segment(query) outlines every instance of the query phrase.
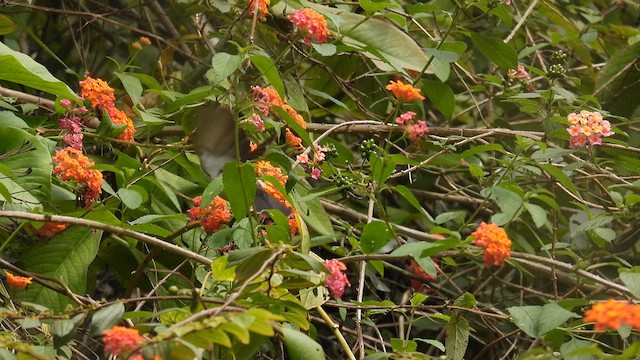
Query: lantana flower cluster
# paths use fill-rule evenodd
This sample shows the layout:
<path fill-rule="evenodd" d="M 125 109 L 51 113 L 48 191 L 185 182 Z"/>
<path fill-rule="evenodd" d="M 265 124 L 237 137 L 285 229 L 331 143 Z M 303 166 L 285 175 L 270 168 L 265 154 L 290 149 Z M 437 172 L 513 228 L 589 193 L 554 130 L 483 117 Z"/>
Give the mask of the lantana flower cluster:
<path fill-rule="evenodd" d="M 415 120 L 416 112 L 408 111 L 396 118 L 396 123 L 405 127 L 405 130 L 409 137 L 413 141 L 417 141 L 422 140 L 426 138 L 429 131 L 429 129 L 424 120 Z"/>
<path fill-rule="evenodd" d="M 395 81 L 391 80 L 389 84 L 386 87 L 387 90 L 391 91 L 396 99 L 401 102 L 406 102 L 418 100 L 422 101 L 426 98 L 420 94 L 421 90 L 416 88 L 410 84 L 405 84 L 401 81 Z"/>
<path fill-rule="evenodd" d="M 626 301 L 617 301 L 613 299 L 609 299 L 605 302 L 599 302 L 590 309 L 585 312 L 584 317 L 584 322 L 595 322 L 594 329 L 597 331 L 603 331 L 609 329 L 618 330 L 622 325 L 627 325 L 637 330 L 640 330 L 640 305 L 630 303 Z"/>
<path fill-rule="evenodd" d="M 310 45 L 312 41 L 319 44 L 322 44 L 326 42 L 329 34 L 329 32 L 325 18 L 320 14 L 314 10 L 309 8 L 305 8 L 303 9 L 295 10 L 288 18 L 305 37 L 305 44 Z"/>
<path fill-rule="evenodd" d="M 286 103 L 275 89 L 271 87 L 264 88 L 257 86 L 252 87 L 254 99 L 257 103 L 255 108 L 264 116 L 269 116 L 271 112 L 269 108 L 276 106 L 280 107 L 288 113 L 302 128 L 306 128 L 307 124 L 303 117 L 292 107 Z M 300 151 L 304 150 L 301 138 L 297 136 L 287 127 L 285 131 L 285 136 L 287 144 L 291 147 Z M 251 117 L 251 122 L 255 124 L 260 130 L 260 126 L 258 121 L 253 114 Z"/>
<path fill-rule="evenodd" d="M 486 267 L 503 265 L 505 258 L 510 258 L 510 249 L 512 244 L 505 230 L 495 224 L 482 222 L 475 231 L 471 234 L 475 239 L 472 243 L 477 246 L 484 248 L 483 256 L 483 260 Z"/>
<path fill-rule="evenodd" d="M 33 278 L 31 277 L 24 277 L 15 275 L 7 271 L 5 271 L 6 278 L 7 284 L 11 287 L 19 289 L 23 289 L 28 285 L 30 284 Z"/>
<path fill-rule="evenodd" d="M 98 199 L 102 191 L 101 189 L 103 180 L 103 176 L 101 172 L 91 168 L 96 164 L 90 161 L 82 152 L 71 147 L 57 151 L 55 156 L 53 157 L 53 161 L 56 165 L 53 170 L 53 174 L 58 175 L 61 181 L 73 181 L 80 186 L 76 191 L 80 198 L 83 199 L 85 207 L 89 207 L 92 203 Z"/>
<path fill-rule="evenodd" d="M 115 356 L 120 356 L 121 354 L 123 358 L 129 358 L 133 360 L 143 360 L 143 357 L 137 349 L 146 343 L 146 339 L 135 329 L 119 326 L 115 326 L 110 329 L 103 331 L 103 335 L 104 350 L 109 353 Z M 154 360 L 163 360 L 159 355 L 154 355 Z M 130 354 L 135 350 L 136 354 Z"/>
<path fill-rule="evenodd" d="M 331 274 L 326 276 L 326 284 L 330 294 L 336 298 L 341 298 L 344 293 L 346 287 L 350 287 L 351 285 L 345 273 L 347 268 L 345 264 L 335 259 L 330 260 L 325 261 L 324 265 L 329 269 L 330 273 Z"/>
<path fill-rule="evenodd" d="M 507 74 L 509 78 L 523 80 L 529 80 L 531 79 L 529 74 L 526 69 L 523 65 L 519 65 L 518 64 L 517 69 L 509 69 Z"/>
<path fill-rule="evenodd" d="M 296 160 L 298 163 L 309 166 L 311 168 L 310 175 L 312 179 L 317 180 L 321 177 L 322 171 L 319 166 L 326 158 L 326 153 L 328 149 L 322 146 L 314 144 L 313 159 L 310 159 L 307 153 L 311 151 L 306 151 L 301 154 L 297 155 Z"/>
<path fill-rule="evenodd" d="M 567 116 L 570 125 L 567 130 L 571 136 L 570 141 L 570 147 L 573 148 L 585 146 L 588 142 L 589 146 L 598 145 L 602 143 L 601 137 L 608 137 L 614 134 L 611 130 L 611 125 L 609 121 L 603 119 L 602 115 L 598 112 L 590 112 L 582 109 L 578 114 L 572 113 Z"/>
<path fill-rule="evenodd" d="M 287 209 L 291 210 L 291 214 L 288 216 L 288 220 L 292 237 L 298 230 L 298 226 L 296 218 L 297 212 L 280 191 L 271 183 L 267 181 L 263 181 L 260 185 L 265 192 L 274 198 Z M 274 166 L 269 161 L 257 161 L 255 164 L 255 173 L 257 177 L 268 176 L 275 178 L 281 186 L 285 186 L 288 180 L 288 176 L 282 173 L 281 169 Z"/>
<path fill-rule="evenodd" d="M 134 141 L 135 129 L 133 122 L 125 112 L 117 109 L 115 102 L 114 89 L 109 86 L 106 82 L 98 78 L 87 77 L 84 81 L 80 81 L 81 93 L 82 96 L 90 101 L 91 105 L 98 111 L 105 109 L 109 115 L 113 124 L 126 126 L 124 130 L 117 137 L 117 139 L 130 142 Z"/>
<path fill-rule="evenodd" d="M 198 221 L 206 232 L 213 232 L 218 230 L 225 224 L 229 223 L 231 220 L 231 214 L 228 203 L 223 199 L 217 196 L 213 199 L 211 204 L 201 208 L 202 200 L 202 196 L 199 196 L 193 199 L 194 206 L 186 212 L 190 215 L 190 221 L 194 222 Z"/>

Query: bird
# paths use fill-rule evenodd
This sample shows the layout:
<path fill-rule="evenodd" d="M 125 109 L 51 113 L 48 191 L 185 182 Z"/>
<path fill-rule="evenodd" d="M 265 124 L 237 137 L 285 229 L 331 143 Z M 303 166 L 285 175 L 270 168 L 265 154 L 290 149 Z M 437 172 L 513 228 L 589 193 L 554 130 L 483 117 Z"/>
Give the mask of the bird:
<path fill-rule="evenodd" d="M 204 106 L 200 112 L 192 139 L 195 151 L 199 158 L 203 169 L 210 177 L 216 177 L 220 175 L 225 164 L 236 160 L 236 132 L 235 116 L 229 108 L 215 103 L 211 103 Z M 266 210 L 277 209 L 287 216 L 291 213 L 290 209 L 264 190 L 264 184 L 263 180 L 257 180 L 256 193 L 254 200 L 254 208 L 258 214 Z M 261 155 L 264 151 L 249 151 L 249 139 L 242 129 L 238 128 L 239 133 L 237 138 L 239 142 L 240 161 L 246 161 Z"/>

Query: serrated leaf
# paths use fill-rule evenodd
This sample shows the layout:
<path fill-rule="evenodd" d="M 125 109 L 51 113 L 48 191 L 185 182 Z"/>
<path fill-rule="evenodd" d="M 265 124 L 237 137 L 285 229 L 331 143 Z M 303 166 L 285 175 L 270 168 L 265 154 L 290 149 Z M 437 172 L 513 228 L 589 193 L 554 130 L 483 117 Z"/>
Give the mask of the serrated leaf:
<path fill-rule="evenodd" d="M 515 69 L 518 64 L 518 55 L 513 47 L 504 43 L 501 39 L 473 32 L 469 32 L 470 37 L 475 48 L 488 59 L 500 67 L 504 70 Z"/>
<path fill-rule="evenodd" d="M 323 44 L 311 43 L 312 46 L 320 55 L 325 56 L 332 56 L 336 54 L 337 48 L 334 44 L 327 43 Z"/>
<path fill-rule="evenodd" d="M 461 295 L 454 301 L 454 305 L 457 306 L 467 308 L 472 308 L 476 306 L 478 302 L 477 301 L 475 297 L 470 293 L 466 292 Z"/>
<path fill-rule="evenodd" d="M 511 307 L 506 309 L 514 319 L 515 324 L 528 335 L 535 338 L 543 336 L 550 331 L 561 325 L 570 318 L 580 318 L 580 316 L 563 308 L 556 303 L 550 303 L 543 306 L 533 306 Z"/>
<path fill-rule="evenodd" d="M 468 321 L 455 312 L 451 317 L 446 327 L 445 352 L 448 359 L 457 360 L 463 360 L 468 344 L 470 329 Z"/>
<path fill-rule="evenodd" d="M 225 79 L 231 75 L 239 68 L 242 63 L 242 57 L 237 55 L 232 55 L 227 53 L 221 52 L 217 52 L 213 57 L 211 62 L 212 66 L 211 72 L 213 75 L 208 79 L 214 84 L 219 82 Z"/>

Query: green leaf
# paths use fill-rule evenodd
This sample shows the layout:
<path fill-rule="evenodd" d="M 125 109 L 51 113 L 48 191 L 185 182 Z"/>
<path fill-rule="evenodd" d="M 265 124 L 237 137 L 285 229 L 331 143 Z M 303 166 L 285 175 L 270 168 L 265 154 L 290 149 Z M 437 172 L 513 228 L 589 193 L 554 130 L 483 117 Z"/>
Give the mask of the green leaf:
<path fill-rule="evenodd" d="M 478 302 L 474 296 L 470 293 L 466 292 L 461 295 L 454 301 L 454 305 L 457 306 L 471 309 L 475 307 L 476 306 Z"/>
<path fill-rule="evenodd" d="M 43 66 L 35 61 L 30 57 L 22 53 L 12 50 L 4 44 L 0 42 L 0 79 L 19 84 L 67 99 L 73 100 L 79 102 L 77 95 L 64 83 L 56 78 Z"/>
<path fill-rule="evenodd" d="M 422 88 L 429 99 L 433 104 L 445 117 L 450 118 L 452 117 L 455 107 L 455 102 L 453 90 L 448 85 L 439 81 L 425 80 L 424 79 Z"/>
<path fill-rule="evenodd" d="M 496 185 L 492 187 L 483 189 L 481 192 L 482 195 L 494 201 L 500 207 L 501 213 L 495 214 L 492 218 L 492 222 L 493 222 L 500 226 L 504 225 L 518 216 L 522 210 L 524 202 L 518 194 L 505 188 Z"/>
<path fill-rule="evenodd" d="M 51 325 L 51 334 L 54 335 L 54 347 L 58 348 L 72 340 L 76 335 L 76 327 L 74 321 L 66 319 L 54 321 Z"/>
<path fill-rule="evenodd" d="M 620 273 L 620 279 L 636 298 L 640 300 L 640 273 L 628 272 Z"/>
<path fill-rule="evenodd" d="M 315 198 L 303 201 L 298 201 L 298 196 L 301 198 L 306 196 L 308 194 L 311 187 L 304 183 L 299 183 L 294 186 L 294 190 L 292 195 L 293 199 L 293 204 L 303 221 L 317 233 L 323 235 L 333 235 L 335 234 L 332 223 L 319 198 Z"/>
<path fill-rule="evenodd" d="M 349 12 L 342 9 L 332 8 L 303 0 L 300 1 L 301 7 L 309 7 L 330 18 L 336 20 L 328 22 L 329 29 L 337 34 L 344 44 L 359 49 L 362 54 L 373 61 L 376 67 L 384 71 L 397 71 L 401 69 L 408 69 L 416 71 L 420 71 L 427 65 L 428 59 L 420 46 L 411 37 L 388 21 Z M 274 13 L 289 13 L 296 9 L 292 3 L 280 2 L 272 7 Z M 430 66 L 428 73 L 433 73 L 434 67 Z"/>
<path fill-rule="evenodd" d="M 224 165 L 223 176 L 223 184 L 235 218 L 242 219 L 247 215 L 249 208 L 253 203 L 256 192 L 256 180 L 253 168 L 248 164 L 244 164 L 240 165 L 235 162 L 229 162 Z"/>
<path fill-rule="evenodd" d="M 142 197 L 140 193 L 132 189 L 120 188 L 117 192 L 118 196 L 126 207 L 130 209 L 137 209 L 142 203 Z"/>
<path fill-rule="evenodd" d="M 637 69 L 640 56 L 640 41 L 636 43 L 627 48 L 621 50 L 610 57 L 596 79 L 594 93 L 607 110 L 619 115 L 630 118 L 640 103 L 640 73 Z"/>
<path fill-rule="evenodd" d="M 415 242 L 407 243 L 399 247 L 390 254 L 390 256 L 411 256 L 415 259 L 423 258 L 434 255 L 441 251 L 449 249 L 457 245 L 459 241 L 455 240 L 440 240 L 432 243 L 428 242 Z"/>
<path fill-rule="evenodd" d="M 565 173 L 551 164 L 538 164 L 541 168 L 547 171 L 550 175 L 558 180 L 561 184 L 575 195 L 581 198 L 580 194 L 578 192 L 577 188 Z"/>
<path fill-rule="evenodd" d="M 375 252 L 383 247 L 393 238 L 393 234 L 387 225 L 387 224 L 381 221 L 376 221 L 366 224 L 362 232 L 360 243 L 362 250 L 365 254 L 370 254 Z"/>
<path fill-rule="evenodd" d="M 506 44 L 501 40 L 497 38 L 473 32 L 468 33 L 475 48 L 488 59 L 493 62 L 504 70 L 515 69 L 518 64 L 518 57 L 516 51 L 510 45 Z"/>
<path fill-rule="evenodd" d="M 372 153 L 369 160 L 371 165 L 372 170 L 371 171 L 373 180 L 377 182 L 377 184 L 383 184 L 393 172 L 395 170 L 396 164 L 392 158 L 384 156 L 379 156 L 375 153 Z"/>
<path fill-rule="evenodd" d="M 306 87 L 305 90 L 311 94 L 326 100 L 330 101 L 336 105 L 337 105 L 345 109 L 345 110 L 349 110 L 349 107 L 345 104 L 339 100 L 331 96 L 326 93 L 312 88 Z"/>
<path fill-rule="evenodd" d="M 208 79 L 211 83 L 215 84 L 222 81 L 234 73 L 240 66 L 243 60 L 242 56 L 227 54 L 229 53 L 219 52 L 214 55 L 211 62 L 212 63 L 212 67 L 207 74 Z"/>
<path fill-rule="evenodd" d="M 323 348 L 320 345 L 305 334 L 299 331 L 282 326 L 281 331 L 287 351 L 288 358 L 295 360 L 321 360 L 326 358 Z"/>
<path fill-rule="evenodd" d="M 439 81 L 429 80 L 424 80 L 422 88 L 427 96 L 433 103 L 434 106 L 445 116 L 449 119 L 453 116 L 453 111 L 455 108 L 455 101 L 453 91 L 448 85 Z"/>
<path fill-rule="evenodd" d="M 360 8 L 361 6 L 363 10 L 369 14 L 374 14 L 374 13 L 387 8 L 393 6 L 391 3 L 385 2 L 374 2 L 371 0 L 359 0 Z"/>
<path fill-rule="evenodd" d="M 572 312 L 565 309 L 556 303 L 550 303 L 543 306 L 533 306 L 511 307 L 506 309 L 514 320 L 515 324 L 528 335 L 532 337 L 540 337 L 559 326 L 571 318 L 580 318 L 580 316 Z"/>
<path fill-rule="evenodd" d="M 431 48 L 423 48 L 423 51 L 428 54 L 432 56 L 436 59 L 444 63 L 449 63 L 456 62 L 460 57 L 459 53 L 451 51 L 437 50 L 439 49 Z"/>
<path fill-rule="evenodd" d="M 125 312 L 125 306 L 121 303 L 115 303 L 97 311 L 92 315 L 90 324 L 89 324 L 91 336 L 96 336 L 100 334 L 105 330 L 109 329 L 116 325 L 121 321 L 123 316 Z"/>
<path fill-rule="evenodd" d="M 311 43 L 312 47 L 321 55 L 326 57 L 327 56 L 332 56 L 336 54 L 337 49 L 336 45 L 328 43 L 323 44 Z"/>
<path fill-rule="evenodd" d="M 262 55 L 253 55 L 249 57 L 251 62 L 260 72 L 265 78 L 275 89 L 280 95 L 284 99 L 286 98 L 284 84 L 279 74 L 278 69 L 275 65 L 270 58 Z"/>
<path fill-rule="evenodd" d="M 470 329 L 467 320 L 462 317 L 457 313 L 454 313 L 451 317 L 446 327 L 445 351 L 447 359 L 458 360 L 463 360 L 468 344 Z"/>
<path fill-rule="evenodd" d="M 546 223 L 547 219 L 546 211 L 541 207 L 537 205 L 531 203 L 525 202 L 524 206 L 528 213 L 529 212 L 534 223 L 537 228 L 542 227 Z"/>
<path fill-rule="evenodd" d="M 204 191 L 202 195 L 202 199 L 201 204 L 205 205 L 211 203 L 216 196 L 220 194 L 224 188 L 223 179 L 220 175 L 211 181 L 207 186 Z"/>
<path fill-rule="evenodd" d="M 402 185 L 396 185 L 393 189 L 405 198 L 407 201 L 430 221 L 435 222 L 433 218 L 422 206 L 419 201 L 415 196 L 406 186 Z"/>
<path fill-rule="evenodd" d="M 13 32 L 17 30 L 17 25 L 12 19 L 5 15 L 0 14 L 0 35 L 5 35 Z"/>
<path fill-rule="evenodd" d="M 77 294 L 84 294 L 86 290 L 87 272 L 89 266 L 96 256 L 103 231 L 79 226 L 72 226 L 54 237 L 47 242 L 36 247 L 31 247 L 23 254 L 22 259 L 25 269 L 31 272 L 47 275 L 64 281 L 71 291 Z M 57 312 L 63 311 L 67 305 L 74 304 L 68 297 L 37 284 L 32 284 L 23 292 L 16 295 L 21 301 L 26 301 L 44 305 Z M 104 209 L 90 211 L 85 218 L 104 222 L 105 218 L 113 218 L 112 214 Z"/>
<path fill-rule="evenodd" d="M 287 126 L 291 128 L 296 135 L 303 139 L 303 143 L 307 146 L 311 146 L 312 141 L 308 133 L 289 113 L 285 111 L 282 107 L 276 106 L 277 107 L 272 107 L 271 111 L 277 114 L 277 116 L 285 122 Z"/>
<path fill-rule="evenodd" d="M 52 162 L 48 149 L 34 136 L 20 129 L 5 127 L 0 129 L 0 154 L 4 154 L 0 159 L 0 165 L 11 170 L 17 176 L 13 177 L 0 176 L 0 183 L 10 192 L 14 202 L 29 209 L 38 208 L 40 203 L 49 201 L 51 192 L 51 174 L 53 169 Z"/>
<path fill-rule="evenodd" d="M 151 109 L 151 111 L 147 111 L 140 109 L 136 107 L 132 109 L 140 118 L 145 124 L 152 125 L 161 125 L 166 124 L 171 122 L 160 117 L 161 116 L 156 109 Z"/>
<path fill-rule="evenodd" d="M 133 105 L 136 106 L 139 102 L 142 95 L 143 90 L 141 82 L 139 79 L 130 75 L 123 73 L 116 72 L 115 74 L 120 80 L 127 93 L 131 99 Z"/>
<path fill-rule="evenodd" d="M 0 111 L 0 127 L 4 127 L 25 128 L 31 128 L 24 120 L 17 116 L 11 111 Z"/>

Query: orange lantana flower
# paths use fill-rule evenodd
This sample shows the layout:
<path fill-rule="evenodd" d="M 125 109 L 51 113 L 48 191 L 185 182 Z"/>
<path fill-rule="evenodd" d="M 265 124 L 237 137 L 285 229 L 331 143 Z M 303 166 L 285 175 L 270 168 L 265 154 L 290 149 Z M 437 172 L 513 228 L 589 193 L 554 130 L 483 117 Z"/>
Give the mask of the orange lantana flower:
<path fill-rule="evenodd" d="M 389 84 L 386 87 L 386 89 L 391 91 L 398 101 L 404 102 L 418 100 L 423 100 L 426 98 L 420 94 L 421 90 L 416 88 L 410 84 L 405 84 L 400 81 L 395 81 L 391 80 Z"/>
<path fill-rule="evenodd" d="M 54 236 L 58 233 L 66 228 L 67 226 L 66 224 L 57 222 L 45 222 L 44 225 L 37 229 L 36 232 L 38 235 L 44 238 L 50 238 Z"/>
<path fill-rule="evenodd" d="M 193 199 L 194 207 L 186 211 L 188 212 L 191 222 L 199 221 L 206 232 L 213 232 L 219 230 L 223 224 L 229 223 L 231 220 L 231 214 L 227 202 L 223 199 L 217 196 L 213 200 L 211 204 L 201 208 L 202 197 L 200 196 Z"/>
<path fill-rule="evenodd" d="M 137 348 L 145 341 L 144 337 L 139 334 L 138 330 L 127 328 L 120 326 L 114 326 L 114 327 L 103 332 L 103 341 L 105 345 L 105 351 L 117 356 L 123 353 L 127 353 Z"/>
<path fill-rule="evenodd" d="M 117 139 L 130 142 L 134 141 L 134 135 L 136 131 L 135 127 L 133 122 L 125 112 L 118 109 L 114 106 L 112 106 L 106 109 L 113 124 L 119 125 L 123 124 L 126 125 L 125 129 L 117 137 Z"/>
<path fill-rule="evenodd" d="M 87 77 L 84 81 L 80 81 L 81 95 L 89 100 L 91 104 L 94 108 L 100 107 L 107 108 L 114 105 L 115 100 L 114 91 L 103 79 Z"/>
<path fill-rule="evenodd" d="M 103 178 L 101 171 L 93 169 L 89 169 L 96 164 L 90 161 L 82 152 L 70 147 L 68 147 L 62 150 L 58 150 L 52 159 L 56 165 L 54 168 L 53 173 L 58 176 L 63 181 L 73 180 L 82 187 L 77 192 L 84 200 L 84 206 L 88 207 L 97 199 L 101 193 L 101 189 Z"/>
<path fill-rule="evenodd" d="M 302 144 L 302 139 L 294 134 L 293 134 L 289 128 L 287 128 L 285 132 L 285 135 L 286 143 L 293 148 L 301 151 L 304 150 L 304 146 Z"/>
<path fill-rule="evenodd" d="M 12 287 L 15 288 L 23 289 L 29 284 L 30 284 L 33 278 L 31 277 L 25 277 L 13 275 L 13 274 L 5 270 L 5 274 L 7 278 L 7 284 Z"/>
<path fill-rule="evenodd" d="M 603 331 L 609 329 L 617 330 L 623 325 L 628 325 L 640 330 L 640 305 L 632 304 L 626 301 L 617 301 L 613 299 L 609 299 L 605 302 L 600 302 L 596 304 L 590 309 L 585 312 L 584 317 L 584 322 L 595 322 L 594 329 L 597 331 Z"/>
<path fill-rule="evenodd" d="M 510 258 L 510 251 L 511 243 L 504 229 L 492 223 L 488 224 L 482 222 L 478 228 L 471 234 L 475 239 L 472 243 L 480 247 L 484 248 L 483 259 L 486 267 L 501 265 L 503 264 L 505 258 Z"/>
<path fill-rule="evenodd" d="M 287 18 L 305 35 L 305 44 L 310 45 L 312 41 L 319 44 L 326 42 L 329 34 L 329 32 L 325 18 L 320 14 L 314 10 L 309 8 L 303 8 L 305 9 L 296 10 Z"/>

